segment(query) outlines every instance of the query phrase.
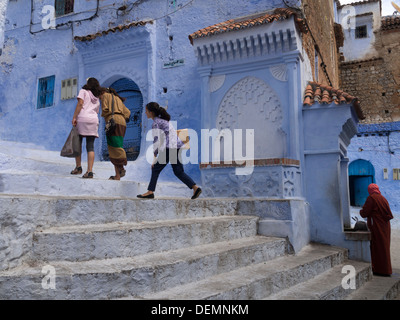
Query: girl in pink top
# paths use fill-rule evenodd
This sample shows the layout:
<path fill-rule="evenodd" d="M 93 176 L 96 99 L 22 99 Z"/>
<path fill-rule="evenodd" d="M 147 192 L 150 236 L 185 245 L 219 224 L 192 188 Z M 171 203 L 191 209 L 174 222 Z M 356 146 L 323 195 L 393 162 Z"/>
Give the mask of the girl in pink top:
<path fill-rule="evenodd" d="M 86 146 L 88 157 L 88 167 L 87 171 L 83 176 L 83 178 L 93 178 L 93 167 L 95 155 L 94 150 L 94 139 L 99 137 L 98 133 L 99 121 L 98 116 L 100 104 L 99 96 L 103 92 L 97 79 L 93 78 L 88 78 L 85 86 L 80 90 L 77 98 L 78 102 L 72 120 L 72 125 L 77 127 L 80 136 L 81 144 L 84 137 L 86 138 Z M 81 160 L 81 156 L 75 157 L 76 165 L 75 169 L 70 174 L 82 174 Z"/>

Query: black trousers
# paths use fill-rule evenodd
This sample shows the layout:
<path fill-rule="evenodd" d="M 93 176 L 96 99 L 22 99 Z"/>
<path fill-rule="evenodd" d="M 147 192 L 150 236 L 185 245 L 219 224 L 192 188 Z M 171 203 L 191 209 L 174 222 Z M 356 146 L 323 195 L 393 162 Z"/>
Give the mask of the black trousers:
<path fill-rule="evenodd" d="M 183 165 L 179 160 L 179 149 L 171 149 L 167 148 L 159 154 L 158 161 L 154 165 L 152 169 L 152 173 L 150 182 L 148 188 L 149 191 L 155 191 L 157 182 L 159 175 L 166 165 L 170 162 L 173 169 L 175 176 L 191 189 L 196 184 L 184 171 Z"/>
<path fill-rule="evenodd" d="M 95 151 L 94 150 L 94 146 L 95 138 L 97 137 L 93 136 L 86 136 L 79 135 L 80 140 L 80 144 L 82 147 L 83 138 L 85 137 L 86 139 L 86 148 L 87 152 Z"/>

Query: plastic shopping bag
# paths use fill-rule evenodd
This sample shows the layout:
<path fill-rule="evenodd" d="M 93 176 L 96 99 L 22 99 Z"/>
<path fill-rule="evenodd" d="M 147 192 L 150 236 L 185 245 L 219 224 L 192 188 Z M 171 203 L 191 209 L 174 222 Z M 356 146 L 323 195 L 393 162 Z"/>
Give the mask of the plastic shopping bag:
<path fill-rule="evenodd" d="M 79 156 L 81 153 L 81 148 L 80 143 L 79 134 L 76 127 L 73 127 L 61 151 L 60 156 L 64 157 L 68 157 L 70 158 Z"/>

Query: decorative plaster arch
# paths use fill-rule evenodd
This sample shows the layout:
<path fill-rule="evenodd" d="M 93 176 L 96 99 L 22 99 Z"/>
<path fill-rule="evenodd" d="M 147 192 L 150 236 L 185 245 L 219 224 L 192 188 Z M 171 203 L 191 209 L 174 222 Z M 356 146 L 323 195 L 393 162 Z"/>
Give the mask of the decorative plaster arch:
<path fill-rule="evenodd" d="M 225 95 L 220 104 L 216 120 L 216 128 L 220 131 L 224 129 L 241 129 L 244 131 L 247 129 L 254 129 L 255 133 L 255 145 L 258 149 L 254 150 L 255 159 L 283 158 L 286 153 L 286 134 L 282 128 L 283 124 L 283 112 L 279 98 L 272 88 L 270 88 L 266 82 L 258 78 L 250 76 L 242 79 L 232 86 Z"/>
<path fill-rule="evenodd" d="M 146 76 L 142 75 L 131 68 L 127 68 L 119 65 L 117 66 L 110 66 L 105 68 L 100 72 L 98 73 L 97 78 L 102 86 L 106 86 L 106 87 L 110 85 L 116 81 L 122 78 L 127 78 L 135 82 L 138 86 L 143 96 L 143 97 L 147 97 L 148 92 Z"/>

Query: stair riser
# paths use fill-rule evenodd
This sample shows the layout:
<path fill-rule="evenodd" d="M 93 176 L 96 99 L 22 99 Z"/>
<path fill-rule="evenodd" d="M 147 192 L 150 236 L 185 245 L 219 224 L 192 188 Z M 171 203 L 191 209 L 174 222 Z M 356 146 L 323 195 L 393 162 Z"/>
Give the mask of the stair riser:
<path fill-rule="evenodd" d="M 178 249 L 187 247 L 248 237 L 255 236 L 257 228 L 257 218 L 233 220 L 198 222 L 193 224 L 186 224 L 164 226 L 155 228 L 151 227 L 147 228 L 124 229 L 122 224 L 120 230 L 106 231 L 108 230 L 86 233 L 65 233 L 61 234 L 47 233 L 35 233 L 33 241 L 33 254 L 34 260 L 51 261 L 63 260 L 70 261 L 84 261 L 94 259 L 101 259 L 121 257 L 131 257 L 152 252 L 159 252 Z"/>
<path fill-rule="evenodd" d="M 343 288 L 342 284 L 340 283 L 334 288 L 333 288 L 319 297 L 318 296 L 319 300 L 342 300 L 344 299 L 355 290 L 359 289 L 361 287 L 370 280 L 371 280 L 372 276 L 371 268 L 370 267 L 366 267 L 356 273 L 355 281 L 356 289 L 347 289 Z"/>
<path fill-rule="evenodd" d="M 54 208 L 55 221 L 53 222 L 53 226 L 62 226 L 81 224 L 94 224 L 116 222 L 140 222 L 145 221 L 168 220 L 201 217 L 208 217 L 224 215 L 236 215 L 236 202 L 233 200 L 222 201 L 214 200 L 199 199 L 195 201 L 189 199 L 187 200 L 166 199 L 144 200 L 137 199 L 129 200 L 117 200 L 113 199 L 105 200 L 92 200 L 88 199 L 80 200 L 67 200 L 58 200 Z"/>
<path fill-rule="evenodd" d="M 227 200 L 221 201 L 210 199 L 185 200 L 181 199 L 157 199 L 153 200 L 127 199 L 69 199 L 14 197 L 5 197 L 0 199 L 0 207 L 5 210 L 2 214 L 8 213 L 13 216 L 20 212 L 29 212 L 36 213 L 34 219 L 36 220 L 40 219 L 40 223 L 43 227 L 109 223 L 116 222 L 135 222 L 165 220 L 172 220 L 188 218 L 220 216 L 223 215 L 235 215 L 237 204 L 236 200 Z"/>
<path fill-rule="evenodd" d="M 185 200 L 179 199 L 151 200 L 129 199 L 100 199 L 82 198 L 76 199 L 64 197 L 62 198 L 34 196 L 14 196 L 0 195 L 0 218 L 2 229 L 0 237 L 0 270 L 5 270 L 19 266 L 32 256 L 31 250 L 33 234 L 40 227 L 44 229 L 56 226 L 62 226 L 96 224 L 101 224 L 117 222 L 136 222 L 162 220 L 172 220 L 188 218 L 205 217 L 236 214 L 237 200 L 227 200 L 221 201 L 210 199 Z M 0 179 L 0 188 L 2 183 Z"/>
<path fill-rule="evenodd" d="M 260 263 L 286 255 L 287 244 L 285 240 L 276 241 L 223 252 L 195 259 L 169 264 L 163 264 L 160 260 L 160 265 L 138 268 L 134 268 L 120 272 L 65 275 L 58 274 L 56 268 L 56 290 L 42 288 L 43 275 L 38 267 L 37 275 L 22 277 L 0 277 L 0 299 L 107 299 L 128 296 L 140 296 L 190 282 L 201 280 L 205 278 L 246 266 L 250 263 Z"/>
<path fill-rule="evenodd" d="M 241 286 L 229 291 L 210 296 L 205 296 L 201 299 L 208 300 L 247 300 L 262 299 L 269 295 L 291 287 L 297 284 L 308 280 L 328 270 L 334 266 L 343 262 L 346 257 L 342 253 L 338 253 L 326 257 L 314 260 L 288 270 L 279 271 L 273 274 L 260 279 L 245 286 Z"/>

